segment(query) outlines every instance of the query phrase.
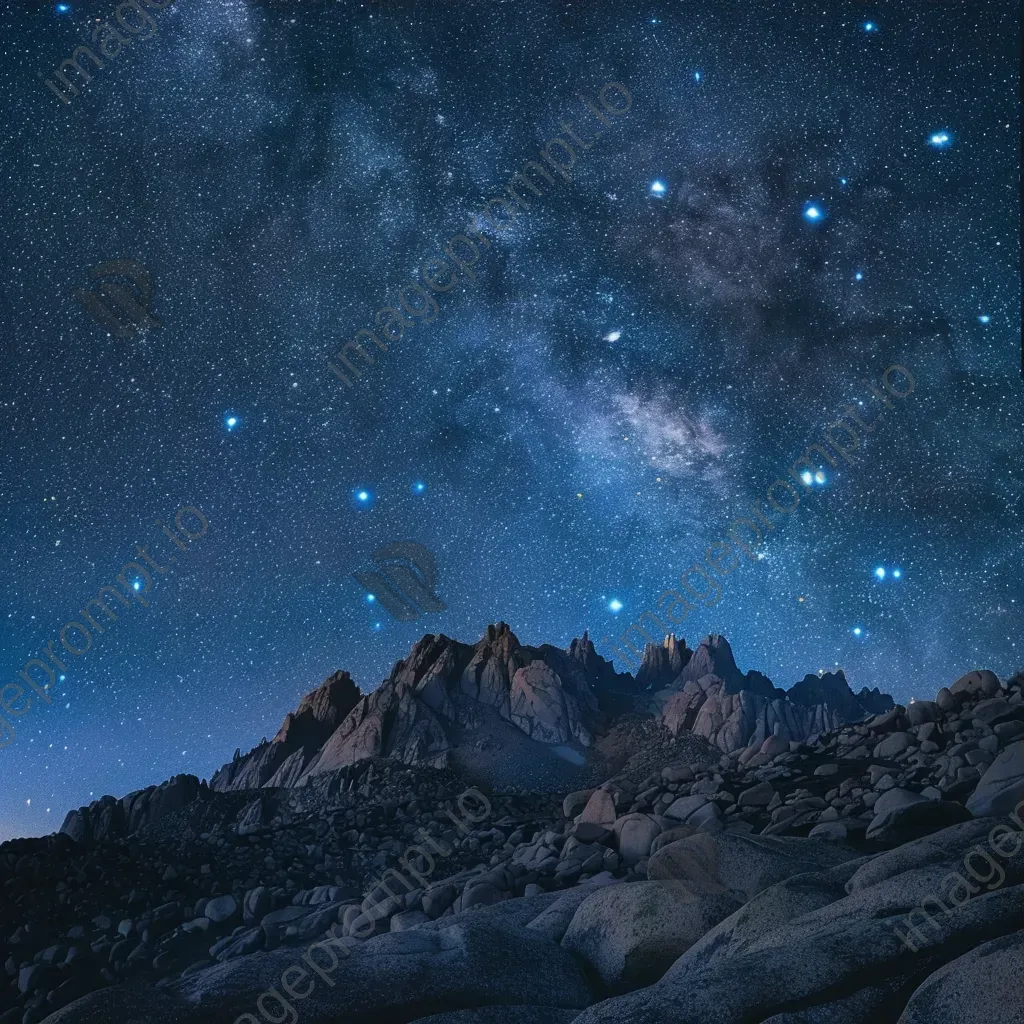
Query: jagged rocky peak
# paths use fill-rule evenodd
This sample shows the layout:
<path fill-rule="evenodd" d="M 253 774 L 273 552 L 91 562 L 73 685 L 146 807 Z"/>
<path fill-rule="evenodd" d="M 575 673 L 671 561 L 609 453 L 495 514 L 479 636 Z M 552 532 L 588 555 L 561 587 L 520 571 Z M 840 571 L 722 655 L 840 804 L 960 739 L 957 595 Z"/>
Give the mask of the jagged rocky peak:
<path fill-rule="evenodd" d="M 867 714 L 877 715 L 885 713 L 895 708 L 895 702 L 890 695 L 882 693 L 878 687 L 870 689 L 863 687 L 856 695 L 857 701 Z"/>
<path fill-rule="evenodd" d="M 404 764 L 463 768 L 481 780 L 495 781 L 513 771 L 547 770 L 545 760 L 554 748 L 562 748 L 558 756 L 579 766 L 585 763 L 595 736 L 607 730 L 610 717 L 637 710 L 655 714 L 672 733 L 688 730 L 730 752 L 775 734 L 777 728 L 793 741 L 891 707 L 891 699 L 875 693 L 861 705 L 840 674 L 805 678 L 789 696 L 758 671 L 740 672 L 727 639 L 710 634 L 691 652 L 684 639 L 668 634 L 661 645 L 648 645 L 636 679 L 599 655 L 586 632 L 566 648 L 524 645 L 505 621 L 488 625 L 474 645 L 462 643 L 442 634 L 423 636 L 375 690 L 363 695 L 347 673 L 337 672 L 304 698 L 271 741 L 230 762 L 214 775 L 210 787 L 216 791 L 304 786 L 316 777 L 368 758 L 385 757 Z"/>
<path fill-rule="evenodd" d="M 598 654 L 594 645 L 589 637 L 589 633 L 585 630 L 582 636 L 571 641 L 567 651 L 568 657 L 579 665 L 589 678 L 633 678 L 627 674 L 622 674 L 615 672 L 612 663 Z"/>
<path fill-rule="evenodd" d="M 785 698 L 785 692 L 774 685 L 766 675 L 756 670 L 749 670 L 742 678 L 736 689 L 746 690 L 770 700 L 774 699 Z M 732 692 L 727 684 L 724 692 Z"/>
<path fill-rule="evenodd" d="M 636 685 L 638 690 L 657 691 L 682 688 L 688 682 L 697 682 L 706 677 L 713 677 L 724 685 L 724 693 L 737 693 L 743 690 L 748 690 L 770 699 L 783 696 L 783 691 L 777 689 L 768 677 L 753 669 L 744 674 L 738 669 L 730 646 L 724 635 L 710 634 L 692 651 L 687 647 L 685 638 L 677 639 L 674 633 L 669 633 L 660 645 L 648 644 L 645 648 L 642 662 L 637 672 Z"/>
<path fill-rule="evenodd" d="M 304 700 L 296 712 L 288 716 L 274 741 L 223 767 L 210 783 L 216 790 L 307 785 L 317 776 L 371 757 L 385 757 L 405 763 L 442 768 L 470 764 L 487 779 L 502 756 L 508 764 L 545 760 L 545 748 L 568 747 L 577 751 L 567 760 L 581 765 L 595 733 L 605 726 L 607 714 L 630 709 L 635 688 L 631 675 L 619 673 L 597 653 L 588 635 L 573 640 L 567 650 L 548 645 L 537 647 L 522 644 L 506 622 L 488 625 L 479 640 L 471 646 L 442 635 L 424 635 L 375 690 L 363 696 L 345 673 L 337 673 Z M 492 750 L 492 764 L 478 752 Z"/>
<path fill-rule="evenodd" d="M 768 677 L 757 671 L 740 673 L 727 640 L 719 635 L 709 635 L 698 647 L 671 685 L 655 693 L 650 706 L 673 735 L 688 730 L 728 753 L 762 745 L 771 738 L 777 745 L 805 741 L 812 736 L 893 708 L 892 698 L 877 691 L 862 690 L 864 701 L 853 694 L 842 671 L 808 675 L 787 692 L 776 687 Z"/>
<path fill-rule="evenodd" d="M 339 671 L 331 675 L 317 688 L 304 696 L 295 712 L 288 713 L 273 741 L 275 743 L 314 743 L 318 747 L 325 741 L 352 709 L 361 697 L 361 692 L 347 671 Z"/>
<path fill-rule="evenodd" d="M 237 749 L 234 759 L 215 773 L 210 781 L 210 789 L 223 791 L 292 785 L 301 775 L 317 752 L 347 717 L 361 698 L 361 693 L 347 672 L 339 671 L 330 676 L 318 687 L 303 697 L 296 711 L 288 713 L 273 740 L 268 743 L 266 739 L 241 758 Z"/>
<path fill-rule="evenodd" d="M 381 686 L 360 700 L 305 766 L 297 784 L 305 784 L 314 777 L 368 757 L 383 756 L 406 763 L 445 767 L 470 762 L 486 776 L 479 750 L 518 751 L 527 739 L 546 746 L 569 745 L 586 749 L 601 718 L 597 694 L 632 683 L 631 676 L 620 677 L 594 649 L 588 636 L 571 644 L 568 651 L 545 645 L 539 648 L 523 645 L 505 622 L 488 625 L 478 642 L 470 646 L 441 635 L 426 635 L 398 662 Z M 534 758 L 544 758 L 543 748 L 532 748 Z"/>
<path fill-rule="evenodd" d="M 724 636 L 710 633 L 698 646 L 684 668 L 682 678 L 684 684 L 691 680 L 695 682 L 708 675 L 714 676 L 725 684 L 728 692 L 735 692 L 742 688 L 743 675 L 737 667 L 731 647 Z"/>
<path fill-rule="evenodd" d="M 642 660 L 636 675 L 636 687 L 642 690 L 657 690 L 671 685 L 678 677 L 694 654 L 687 648 L 685 639 L 677 640 L 674 633 L 669 633 L 664 639 L 661 645 L 647 644 L 644 650 Z"/>
<path fill-rule="evenodd" d="M 891 709 L 895 705 L 890 696 L 881 694 L 876 688 L 873 694 L 865 688 L 861 693 L 867 695 L 867 703 L 871 705 L 867 708 L 850 689 L 843 670 L 816 674 L 808 674 L 788 691 L 788 699 L 806 707 L 823 705 L 840 714 L 844 722 L 854 721 L 868 714 L 880 713 Z"/>
<path fill-rule="evenodd" d="M 480 642 L 482 644 L 498 644 L 505 643 L 515 647 L 519 647 L 520 643 L 508 624 L 502 621 L 495 624 L 490 624 L 486 627 L 484 636 Z"/>
<path fill-rule="evenodd" d="M 567 651 L 568 659 L 582 674 L 589 688 L 594 691 L 600 710 L 613 714 L 632 708 L 637 685 L 632 674 L 616 672 L 612 662 L 598 654 L 586 630 L 581 638 L 573 638 Z M 544 645 L 542 651 L 555 650 Z"/>

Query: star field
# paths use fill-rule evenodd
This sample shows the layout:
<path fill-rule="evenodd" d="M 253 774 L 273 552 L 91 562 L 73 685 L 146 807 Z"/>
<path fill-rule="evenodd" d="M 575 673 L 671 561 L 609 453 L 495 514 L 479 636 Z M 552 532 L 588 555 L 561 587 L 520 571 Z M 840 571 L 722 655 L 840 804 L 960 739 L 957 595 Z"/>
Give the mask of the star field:
<path fill-rule="evenodd" d="M 0 687 L 147 544 L 156 560 L 175 550 L 160 532 L 182 505 L 202 508 L 210 528 L 82 657 L 70 660 L 51 697 L 12 722 L 17 736 L 1 751 L 0 838 L 56 831 L 68 809 L 189 771 L 203 777 L 271 732 L 302 695 L 341 667 L 370 690 L 424 632 L 475 642 L 490 621 L 505 620 L 527 644 L 620 634 L 849 404 L 872 401 L 869 386 L 894 362 L 912 370 L 917 389 L 869 438 L 857 463 L 813 474 L 799 508 L 682 632 L 692 647 L 709 631 L 727 634 L 739 663 L 788 688 L 807 672 L 843 666 L 853 688 L 878 686 L 905 703 L 982 666 L 1007 676 L 1024 667 L 1021 545 L 1024 427 L 1020 354 L 1018 29 L 1015 5 L 713 0 L 563 4 L 545 0 L 424 0 L 180 0 L 152 13 L 155 35 L 136 39 L 66 105 L 43 83 L 116 3 L 3 4 L 2 300 L 4 371 L 0 379 Z M 543 146 L 568 121 L 591 142 L 570 173 L 530 206 L 441 302 L 442 313 L 393 344 L 347 389 L 325 362 Z M 408 539 L 434 553 L 442 611 L 398 622 L 352 578 L 382 545 Z M 90 267 L 130 259 L 151 274 L 153 324 L 123 338 L 85 312 L 75 292 L 92 286 Z M 607 128 L 586 110 L 606 81 L 627 86 L 633 106 Z"/>

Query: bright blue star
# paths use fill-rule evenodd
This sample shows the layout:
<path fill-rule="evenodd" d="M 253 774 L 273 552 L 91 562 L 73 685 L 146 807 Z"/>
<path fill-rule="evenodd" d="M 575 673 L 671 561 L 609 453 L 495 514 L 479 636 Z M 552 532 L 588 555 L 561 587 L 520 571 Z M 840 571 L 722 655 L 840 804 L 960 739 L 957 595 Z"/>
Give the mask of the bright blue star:
<path fill-rule="evenodd" d="M 953 140 L 950 132 L 944 130 L 932 133 L 928 139 L 928 143 L 931 147 L 940 149 L 947 148 L 951 145 Z"/>
<path fill-rule="evenodd" d="M 877 31 L 877 25 L 873 22 L 870 21 L 863 23 L 863 30 L 868 33 L 872 32 Z"/>
<path fill-rule="evenodd" d="M 654 181 L 650 187 L 650 192 L 655 195 L 659 196 L 664 195 L 666 191 L 666 187 L 664 183 L 660 181 Z"/>
<path fill-rule="evenodd" d="M 138 581 L 137 581 L 133 583 L 133 589 L 137 591 L 140 589 L 141 585 L 142 584 Z"/>
<path fill-rule="evenodd" d="M 414 493 L 419 494 L 424 493 L 426 489 L 426 484 L 422 482 L 417 482 L 413 484 L 412 489 Z"/>
<path fill-rule="evenodd" d="M 369 604 L 373 604 L 376 600 L 375 594 L 370 593 L 366 595 L 366 602 Z"/>
<path fill-rule="evenodd" d="M 701 74 L 699 71 L 694 73 L 694 78 L 695 82 L 699 83 L 701 80 Z"/>
<path fill-rule="evenodd" d="M 875 576 L 879 579 L 884 579 L 886 575 L 886 571 L 884 567 L 878 567 L 874 570 Z"/>
<path fill-rule="evenodd" d="M 848 179 L 844 178 L 840 178 L 840 184 L 844 186 L 848 183 Z"/>
<path fill-rule="evenodd" d="M 821 204 L 812 202 L 805 205 L 803 213 L 804 218 L 813 223 L 821 221 L 826 215 L 824 208 Z"/>
<path fill-rule="evenodd" d="M 614 613 L 618 613 L 623 607 L 623 603 L 616 599 L 612 599 L 609 603 L 608 608 Z"/>
<path fill-rule="evenodd" d="M 897 569 L 895 569 L 892 573 L 893 577 L 897 579 L 901 577 L 901 570 Z"/>
<path fill-rule="evenodd" d="M 365 503 L 369 501 L 371 496 L 369 492 L 365 490 L 361 490 L 357 492 L 356 496 L 359 501 Z"/>
<path fill-rule="evenodd" d="M 57 3 L 56 8 L 57 12 L 62 14 L 67 13 L 71 10 L 70 4 L 64 3 Z"/>
<path fill-rule="evenodd" d="M 227 416 L 225 419 L 225 423 L 229 431 L 233 430 L 238 424 L 238 418 L 234 416 Z"/>
<path fill-rule="evenodd" d="M 863 630 L 859 627 L 855 627 L 853 630 L 854 635 L 859 637 L 860 635 L 861 637 Z"/>
<path fill-rule="evenodd" d="M 978 316 L 978 321 L 983 324 L 986 324 L 990 322 L 990 316 L 982 314 Z"/>
<path fill-rule="evenodd" d="M 863 272 L 859 271 L 857 271 L 854 276 L 855 276 L 855 280 L 860 281 L 863 279 Z"/>

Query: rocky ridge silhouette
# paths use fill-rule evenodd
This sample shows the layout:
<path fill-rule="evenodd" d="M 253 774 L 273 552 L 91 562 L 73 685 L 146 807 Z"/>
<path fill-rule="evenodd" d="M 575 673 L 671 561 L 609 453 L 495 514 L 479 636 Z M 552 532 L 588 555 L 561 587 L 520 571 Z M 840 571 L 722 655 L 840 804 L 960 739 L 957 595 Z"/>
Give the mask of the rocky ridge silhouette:
<path fill-rule="evenodd" d="M 287 716 L 275 736 L 244 755 L 239 752 L 210 778 L 209 789 L 220 792 L 299 787 L 320 775 L 371 757 L 385 757 L 403 764 L 453 768 L 481 784 L 554 789 L 585 781 L 589 761 L 606 766 L 594 752 L 595 741 L 625 715 L 648 715 L 675 737 L 684 731 L 727 753 L 743 749 L 748 760 L 894 706 L 891 698 L 874 690 L 854 695 L 841 672 L 807 677 L 787 693 L 757 671 L 740 673 L 725 637 L 710 635 L 692 651 L 671 633 L 660 646 L 648 644 L 636 677 L 618 671 L 597 653 L 586 632 L 566 649 L 522 645 L 506 623 L 490 625 L 477 645 L 467 645 L 443 636 L 424 635 L 377 689 L 363 695 L 346 671 L 331 675 Z M 106 797 L 69 814 L 62 829 L 76 839 L 122 836 L 198 797 L 201 784 L 189 775 L 120 799 Z"/>
<path fill-rule="evenodd" d="M 423 637 L 377 689 L 364 696 L 346 671 L 331 675 L 287 716 L 275 736 L 244 755 L 239 752 L 210 778 L 209 788 L 217 792 L 302 787 L 317 776 L 371 757 L 387 757 L 403 764 L 453 768 L 469 779 L 485 784 L 553 790 L 584 782 L 591 770 L 609 767 L 595 748 L 595 739 L 613 730 L 620 716 L 648 716 L 672 736 L 688 733 L 729 754 L 740 749 L 755 765 L 786 745 L 893 707 L 892 697 L 864 689 L 855 697 L 842 672 L 806 677 L 787 693 L 756 670 L 741 674 L 725 637 L 710 635 L 693 651 L 671 633 L 660 646 L 648 644 L 636 677 L 618 671 L 597 653 L 586 632 L 565 650 L 546 645 L 536 648 L 521 644 L 506 623 L 489 626 L 477 645 L 465 645 L 442 635 Z M 191 775 L 117 799 L 107 796 L 67 815 L 62 830 L 76 839 L 124 836 L 199 797 L 203 785 Z"/>

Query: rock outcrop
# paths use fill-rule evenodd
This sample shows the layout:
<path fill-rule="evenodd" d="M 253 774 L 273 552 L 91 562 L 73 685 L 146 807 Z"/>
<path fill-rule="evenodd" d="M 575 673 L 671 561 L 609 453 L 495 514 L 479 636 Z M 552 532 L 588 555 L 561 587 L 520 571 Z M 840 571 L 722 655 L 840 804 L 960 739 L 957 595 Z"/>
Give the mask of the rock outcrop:
<path fill-rule="evenodd" d="M 375 691 L 362 695 L 344 672 L 335 675 L 305 699 L 296 713 L 288 717 L 276 737 L 224 766 L 211 780 L 211 789 L 224 792 L 263 787 L 302 786 L 314 777 L 367 758 L 384 756 L 404 764 L 432 766 L 473 765 L 479 777 L 492 781 L 516 775 L 529 784 L 532 761 L 562 767 L 583 764 L 595 732 L 606 724 L 608 710 L 623 710 L 635 688 L 631 676 L 617 673 L 597 652 L 586 633 L 565 651 L 546 644 L 536 648 L 521 644 L 506 623 L 489 626 L 477 645 L 465 645 L 442 635 L 423 637 Z"/>
<path fill-rule="evenodd" d="M 60 831 L 76 841 L 89 840 L 109 840 L 130 835 L 156 822 L 202 797 L 207 790 L 206 783 L 191 775 L 178 775 L 163 783 L 130 793 L 121 799 L 105 796 L 87 806 L 68 812 Z"/>
<path fill-rule="evenodd" d="M 360 691 L 347 672 L 338 672 L 328 678 L 316 689 L 303 698 L 295 712 L 288 714 L 271 742 L 265 741 L 244 757 L 237 750 L 233 760 L 214 774 L 209 787 L 215 791 L 225 791 L 294 785 L 312 759 L 361 699 Z"/>
<path fill-rule="evenodd" d="M 893 706 L 891 697 L 865 689 L 855 698 L 841 673 L 808 676 L 787 693 L 757 671 L 739 672 L 725 637 L 709 636 L 693 650 L 670 634 L 661 646 L 649 645 L 636 678 L 619 672 L 597 653 L 586 632 L 566 649 L 522 645 L 506 624 L 497 623 L 473 646 L 442 636 L 425 635 L 376 690 L 363 695 L 347 672 L 337 672 L 304 697 L 273 737 L 243 756 L 240 751 L 210 779 L 209 789 L 220 794 L 303 787 L 322 775 L 379 756 L 407 765 L 455 769 L 481 783 L 558 789 L 586 783 L 586 774 L 605 763 L 592 755 L 593 740 L 623 713 L 643 711 L 672 736 L 689 733 L 730 754 L 741 750 L 754 767 L 797 742 Z M 112 839 L 132 834 L 205 795 L 207 786 L 191 775 L 179 777 L 119 799 L 108 795 L 68 815 L 61 830 L 76 840 Z M 994 693 L 992 673 L 973 673 L 953 685 L 961 690 L 986 695 Z M 258 829 L 265 825 L 266 802 L 249 800 L 243 829 Z"/>
<path fill-rule="evenodd" d="M 643 679 L 664 684 L 670 670 L 678 663 L 683 664 L 677 675 L 655 692 L 650 706 L 673 735 L 686 729 L 727 753 L 753 748 L 752 757 L 772 737 L 780 745 L 804 740 L 894 706 L 891 698 L 875 691 L 862 690 L 863 702 L 854 695 L 842 672 L 806 676 L 788 692 L 775 687 L 768 678 L 756 671 L 741 673 L 735 663 L 730 646 L 723 636 L 711 635 L 690 653 L 670 635 L 660 649 L 648 644 L 640 671 Z"/>
<path fill-rule="evenodd" d="M 487 783 L 571 785 L 574 769 L 588 764 L 594 737 L 622 713 L 653 713 L 674 735 L 687 730 L 728 753 L 781 735 L 781 744 L 800 740 L 892 706 L 891 697 L 863 690 L 863 701 L 854 696 L 841 673 L 807 677 L 788 694 L 759 672 L 740 673 L 725 637 L 709 636 L 694 650 L 670 634 L 661 646 L 648 645 L 635 680 L 598 655 L 586 632 L 566 649 L 523 646 L 505 623 L 497 623 L 472 647 L 441 635 L 423 637 L 375 691 L 362 695 L 346 673 L 337 673 L 307 696 L 274 737 L 217 771 L 209 784 L 217 792 L 305 785 L 313 777 L 370 757 L 386 757 L 404 764 L 462 768 Z"/>
<path fill-rule="evenodd" d="M 568 653 L 550 647 L 532 648 L 521 644 L 506 624 L 490 626 L 481 641 L 471 648 L 443 636 L 425 636 L 376 691 L 364 697 L 328 739 L 299 781 L 372 756 L 385 756 L 403 763 L 445 767 L 457 760 L 460 749 L 508 735 L 501 725 L 518 730 L 526 738 L 548 746 L 567 745 L 586 749 L 591 743 L 594 729 L 602 720 L 593 679 L 588 677 L 588 669 L 600 676 L 608 671 L 586 638 Z"/>
<path fill-rule="evenodd" d="M 895 706 L 892 698 L 882 694 L 876 689 L 872 692 L 864 688 L 859 696 L 855 696 L 848 684 L 842 671 L 817 674 L 809 674 L 787 691 L 786 696 L 788 700 L 807 708 L 826 706 L 832 711 L 837 712 L 844 723 L 858 720 L 870 714 L 881 714 Z"/>

